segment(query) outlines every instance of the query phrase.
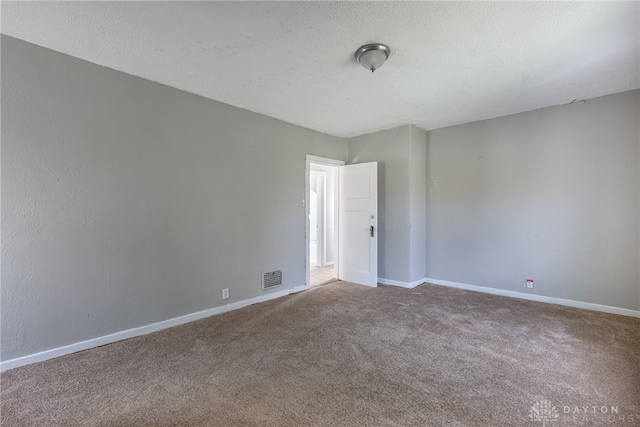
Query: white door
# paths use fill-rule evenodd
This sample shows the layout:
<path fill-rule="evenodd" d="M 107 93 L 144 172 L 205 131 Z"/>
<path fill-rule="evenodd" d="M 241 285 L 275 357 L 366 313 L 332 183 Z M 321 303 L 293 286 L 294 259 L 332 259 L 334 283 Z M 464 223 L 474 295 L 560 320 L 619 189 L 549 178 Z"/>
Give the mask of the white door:
<path fill-rule="evenodd" d="M 339 176 L 340 203 L 339 228 L 339 279 L 373 287 L 377 286 L 377 162 L 341 166 Z"/>

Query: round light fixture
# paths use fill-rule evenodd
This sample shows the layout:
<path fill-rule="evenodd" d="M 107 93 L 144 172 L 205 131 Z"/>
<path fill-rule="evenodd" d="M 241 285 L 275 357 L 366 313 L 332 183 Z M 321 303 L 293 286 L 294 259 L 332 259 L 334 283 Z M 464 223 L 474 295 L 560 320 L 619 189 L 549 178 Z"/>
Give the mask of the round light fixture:
<path fill-rule="evenodd" d="M 377 43 L 373 43 L 362 46 L 356 50 L 355 55 L 356 60 L 365 68 L 373 72 L 384 64 L 391 52 L 390 48 L 383 44 Z"/>

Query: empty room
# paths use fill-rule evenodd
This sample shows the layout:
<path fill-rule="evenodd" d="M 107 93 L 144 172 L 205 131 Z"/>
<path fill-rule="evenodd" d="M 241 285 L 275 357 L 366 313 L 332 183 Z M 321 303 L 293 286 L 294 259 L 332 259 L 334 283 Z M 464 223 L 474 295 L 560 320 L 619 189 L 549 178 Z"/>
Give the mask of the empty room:
<path fill-rule="evenodd" d="M 0 137 L 0 424 L 11 426 L 629 426 L 640 424 L 640 2 L 292 2 L 0 1 Z"/>

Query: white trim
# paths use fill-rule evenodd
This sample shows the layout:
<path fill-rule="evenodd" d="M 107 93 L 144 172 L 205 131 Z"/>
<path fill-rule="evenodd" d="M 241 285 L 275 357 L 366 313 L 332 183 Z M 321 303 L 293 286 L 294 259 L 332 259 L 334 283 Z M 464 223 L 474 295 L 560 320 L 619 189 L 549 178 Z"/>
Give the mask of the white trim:
<path fill-rule="evenodd" d="M 320 164 L 331 166 L 341 166 L 345 165 L 345 161 L 327 158 L 317 156 L 308 154 L 306 156 L 306 160 L 311 163 Z"/>
<path fill-rule="evenodd" d="M 289 292 L 289 294 L 297 293 L 310 289 L 310 287 L 305 285 L 301 285 L 290 289 Z"/>
<path fill-rule="evenodd" d="M 400 287 L 410 289 L 412 289 L 424 283 L 426 279 L 421 279 L 416 281 L 410 282 L 405 282 L 382 278 L 378 278 L 378 283 L 382 284 L 383 285 L 388 285 Z"/>
<path fill-rule="evenodd" d="M 43 361 L 108 344 L 158 331 L 204 318 L 238 309 L 258 303 L 263 302 L 306 290 L 310 287 L 304 285 L 273 292 L 267 293 L 260 296 L 189 314 L 147 325 L 126 330 L 91 339 L 60 347 L 0 362 L 0 372 Z"/>
<path fill-rule="evenodd" d="M 70 354 L 165 329 L 215 315 L 239 309 L 247 306 L 307 290 L 311 287 L 307 285 L 300 285 L 292 288 L 269 293 L 256 297 L 201 311 L 143 326 L 122 331 L 21 357 L 0 362 L 0 372 Z M 411 289 L 426 282 L 432 284 L 485 293 L 495 295 L 511 297 L 572 307 L 640 318 L 640 311 L 591 303 L 505 290 L 481 286 L 428 278 L 412 282 L 405 282 L 379 278 L 378 283 L 385 285 L 391 285 Z"/>
<path fill-rule="evenodd" d="M 571 307 L 584 309 L 640 318 L 640 311 L 629 309 L 598 304 L 545 296 L 534 294 L 528 294 L 520 292 L 468 284 L 436 279 L 425 278 L 424 281 L 432 284 L 473 291 L 534 301 L 561 305 Z"/>

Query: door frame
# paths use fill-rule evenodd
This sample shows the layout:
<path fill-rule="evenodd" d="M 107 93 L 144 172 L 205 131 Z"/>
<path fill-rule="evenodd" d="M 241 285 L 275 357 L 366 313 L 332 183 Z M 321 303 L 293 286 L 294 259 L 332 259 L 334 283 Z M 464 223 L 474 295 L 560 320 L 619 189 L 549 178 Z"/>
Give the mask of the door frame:
<path fill-rule="evenodd" d="M 309 201 L 310 197 L 310 168 L 312 163 L 317 164 L 334 167 L 345 166 L 345 161 L 307 154 L 305 161 L 305 200 L 304 198 L 305 223 L 305 288 L 310 288 L 310 222 L 309 218 L 310 212 L 310 205 Z M 335 248 L 334 259 L 336 275 L 339 270 L 339 245 L 334 244 Z M 335 208 L 339 213 L 339 192 L 335 190 Z M 335 226 L 337 231 L 335 235 L 339 236 L 339 221 L 335 220 Z M 337 178 L 335 184 L 337 186 Z"/>

